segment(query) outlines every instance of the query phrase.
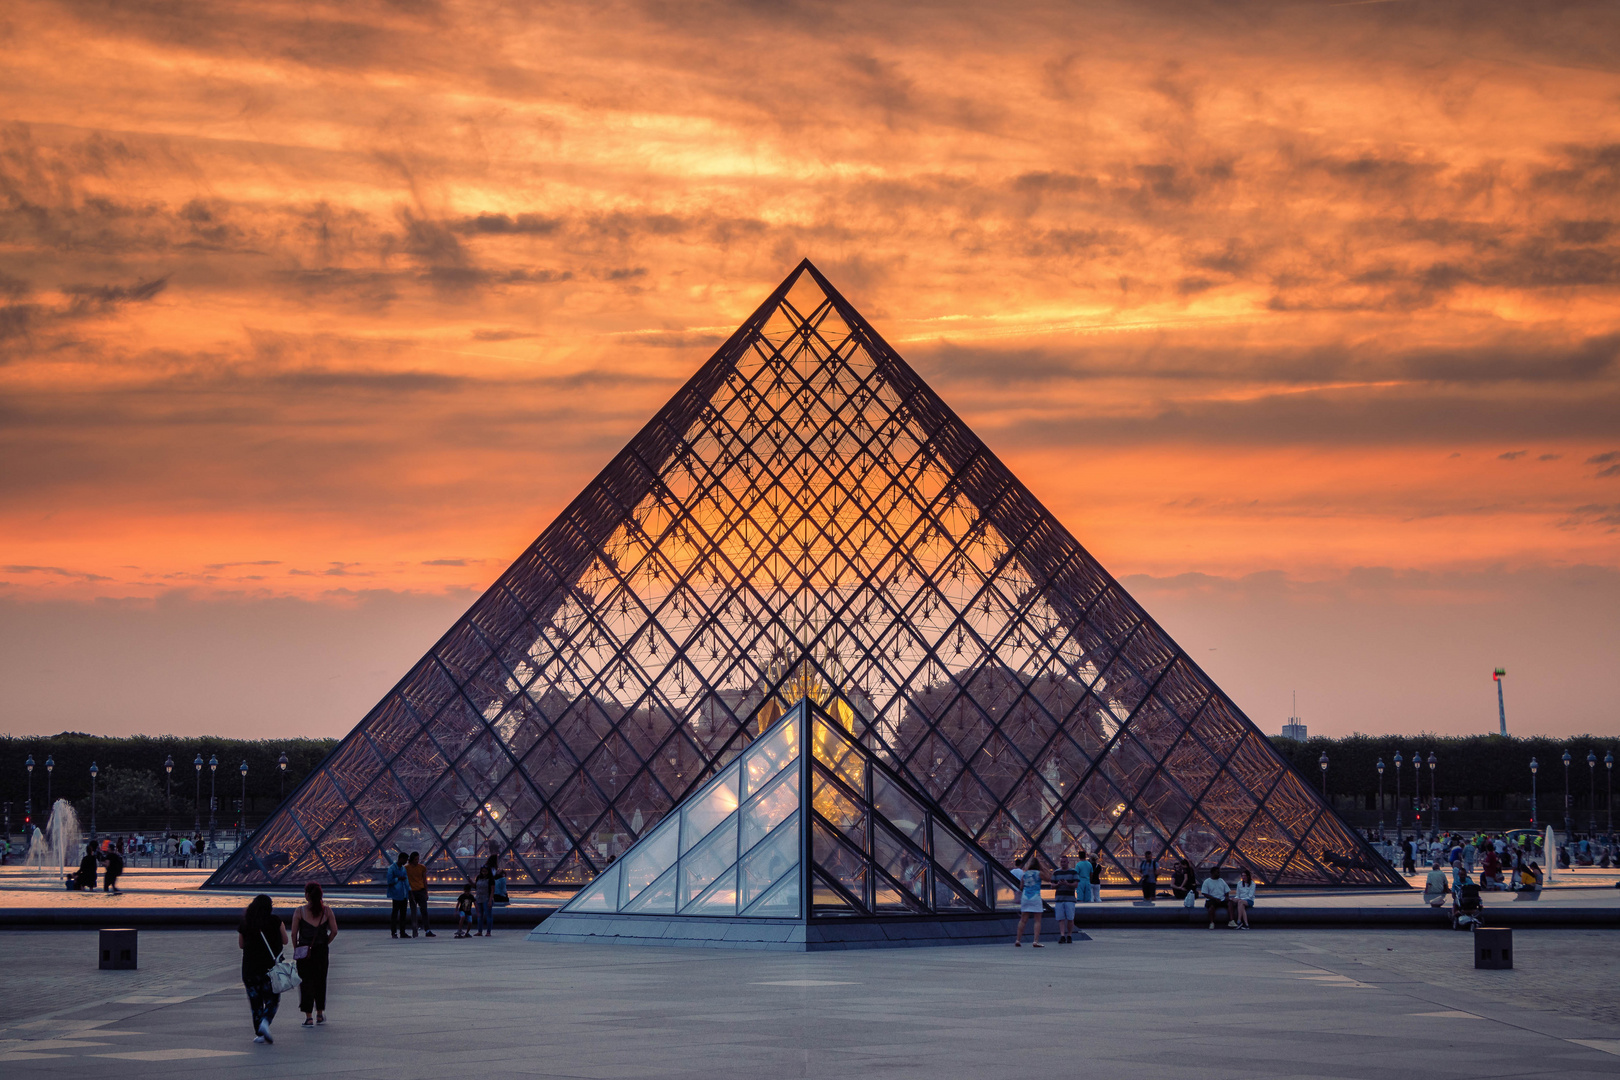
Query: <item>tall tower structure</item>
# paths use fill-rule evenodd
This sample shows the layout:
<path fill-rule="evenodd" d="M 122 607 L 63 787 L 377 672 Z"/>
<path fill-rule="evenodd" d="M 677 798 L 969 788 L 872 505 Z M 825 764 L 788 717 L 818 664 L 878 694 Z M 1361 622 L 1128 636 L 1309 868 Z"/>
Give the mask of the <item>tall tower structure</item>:
<path fill-rule="evenodd" d="M 1502 685 L 1502 681 L 1505 676 L 1505 669 L 1498 667 L 1493 670 L 1493 680 L 1496 684 L 1498 694 L 1500 735 L 1505 737 L 1507 733 L 1505 718 L 1505 708 Z"/>

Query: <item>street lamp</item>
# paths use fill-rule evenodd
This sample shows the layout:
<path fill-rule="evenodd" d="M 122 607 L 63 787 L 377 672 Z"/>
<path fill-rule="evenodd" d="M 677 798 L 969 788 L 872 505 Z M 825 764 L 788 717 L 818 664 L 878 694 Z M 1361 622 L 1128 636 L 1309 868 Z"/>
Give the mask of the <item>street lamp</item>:
<path fill-rule="evenodd" d="M 52 776 L 55 765 L 53 758 L 49 755 L 45 762 L 45 766 L 47 773 L 47 808 L 53 808 L 51 793 Z"/>
<path fill-rule="evenodd" d="M 245 782 L 248 771 L 248 764 L 244 758 L 239 767 L 241 778 L 241 809 L 238 815 L 236 845 L 240 849 L 243 834 L 246 805 Z"/>
<path fill-rule="evenodd" d="M 199 835 L 201 830 L 200 821 L 200 773 L 205 763 L 199 752 L 193 763 L 196 773 L 194 788 L 194 835 Z"/>
<path fill-rule="evenodd" d="M 278 758 L 278 763 L 280 778 L 279 797 L 278 802 L 284 800 L 285 792 L 285 777 L 289 762 L 286 754 L 283 751 Z"/>
<path fill-rule="evenodd" d="M 1413 753 L 1412 762 L 1415 771 L 1414 790 L 1414 829 L 1421 837 L 1421 783 L 1423 762 L 1421 751 Z"/>
<path fill-rule="evenodd" d="M 1572 831 L 1572 801 L 1570 793 L 1570 778 L 1569 771 L 1572 758 L 1567 749 L 1562 755 L 1565 777 L 1564 810 L 1564 820 L 1565 842 L 1569 842 Z"/>
<path fill-rule="evenodd" d="M 1605 756 L 1604 761 L 1606 769 L 1608 797 L 1607 802 L 1607 830 L 1609 837 L 1609 843 L 1612 844 L 1614 831 L 1613 822 L 1613 806 L 1612 783 L 1614 759 L 1613 752 L 1609 751 Z"/>
<path fill-rule="evenodd" d="M 1589 768 L 1589 836 L 1596 836 L 1595 795 L 1595 766 L 1597 762 L 1595 751 L 1589 751 L 1587 761 Z"/>
<path fill-rule="evenodd" d="M 166 775 L 166 825 L 163 839 L 167 842 L 172 831 L 172 773 L 175 765 L 172 754 L 166 756 L 164 767 Z"/>
<path fill-rule="evenodd" d="M 1378 799 L 1379 821 L 1378 825 L 1379 833 L 1382 842 L 1384 823 L 1383 782 L 1386 765 L 1381 757 L 1377 760 L 1376 767 L 1379 778 L 1379 792 Z"/>
<path fill-rule="evenodd" d="M 210 817 L 208 841 L 208 849 L 211 854 L 215 850 L 217 830 L 216 814 L 217 808 L 217 786 L 216 788 L 218 762 L 217 755 L 211 755 L 208 763 L 210 770 Z"/>
<path fill-rule="evenodd" d="M 25 762 L 27 774 L 27 797 L 25 803 L 25 816 L 28 823 L 32 825 L 32 799 L 31 792 L 32 776 L 35 766 L 35 762 L 30 753 Z M 28 838 L 31 847 L 31 831 Z"/>
<path fill-rule="evenodd" d="M 1440 805 L 1435 786 L 1435 772 L 1437 761 L 1435 753 L 1431 750 L 1427 760 L 1431 778 L 1431 795 L 1433 811 L 1431 822 L 1431 834 L 1438 835 L 1439 813 Z"/>
<path fill-rule="evenodd" d="M 1329 761 L 1328 756 L 1324 750 L 1319 760 L 1319 767 L 1321 771 L 1322 789 L 1324 802 L 1326 802 L 1328 796 L 1326 779 Z"/>
<path fill-rule="evenodd" d="M 1396 822 L 1397 828 L 1397 845 L 1404 843 L 1402 828 L 1403 795 L 1401 790 L 1402 786 L 1402 769 L 1404 762 L 1401 752 L 1397 750 L 1393 757 L 1397 784 Z"/>
<path fill-rule="evenodd" d="M 1536 784 L 1538 768 L 1539 768 L 1537 760 L 1533 756 L 1530 764 L 1530 770 L 1532 774 L 1532 794 L 1531 821 L 1532 825 L 1538 824 L 1537 809 L 1537 795 Z"/>
<path fill-rule="evenodd" d="M 97 834 L 96 821 L 96 780 L 100 770 L 94 761 L 90 767 L 90 773 L 92 781 L 92 804 L 91 829 L 90 829 L 92 843 L 96 838 Z"/>

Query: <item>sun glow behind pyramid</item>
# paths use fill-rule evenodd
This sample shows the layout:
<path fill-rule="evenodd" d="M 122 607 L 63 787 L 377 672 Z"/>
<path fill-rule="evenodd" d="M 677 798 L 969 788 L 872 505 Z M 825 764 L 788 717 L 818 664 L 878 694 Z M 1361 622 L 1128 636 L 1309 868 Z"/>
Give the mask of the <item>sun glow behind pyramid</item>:
<path fill-rule="evenodd" d="M 817 701 L 1004 866 L 1032 843 L 1047 852 L 1098 851 L 1110 879 L 1126 880 L 1145 849 L 1249 865 L 1264 882 L 1383 884 L 1399 881 L 1276 756 L 1268 742 L 807 261 L 760 307 L 210 882 L 375 881 L 393 848 L 422 851 L 435 875 L 458 878 L 495 852 L 515 881 L 570 888 L 589 882 L 801 698 Z"/>

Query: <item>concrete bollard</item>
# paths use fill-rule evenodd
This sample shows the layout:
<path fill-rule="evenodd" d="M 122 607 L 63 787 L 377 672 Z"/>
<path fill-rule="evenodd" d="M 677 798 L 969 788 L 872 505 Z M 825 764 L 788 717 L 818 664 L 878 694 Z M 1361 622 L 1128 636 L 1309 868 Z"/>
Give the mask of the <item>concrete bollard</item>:
<path fill-rule="evenodd" d="M 1512 928 L 1476 928 L 1473 933 L 1476 969 L 1512 969 Z"/>
<path fill-rule="evenodd" d="M 137 930 L 129 928 L 101 929 L 99 935 L 100 961 L 100 970 L 137 970 Z"/>

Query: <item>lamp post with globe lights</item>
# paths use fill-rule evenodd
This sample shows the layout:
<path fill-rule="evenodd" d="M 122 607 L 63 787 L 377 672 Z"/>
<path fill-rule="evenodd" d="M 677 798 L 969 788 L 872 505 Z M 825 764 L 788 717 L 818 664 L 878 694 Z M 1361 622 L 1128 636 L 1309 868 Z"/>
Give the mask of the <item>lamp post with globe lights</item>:
<path fill-rule="evenodd" d="M 1381 757 L 1377 760 L 1376 767 L 1379 778 L 1379 790 L 1378 799 L 1379 821 L 1378 825 L 1379 835 L 1382 841 L 1384 825 L 1383 782 L 1386 765 Z"/>
<path fill-rule="evenodd" d="M 1402 779 L 1402 769 L 1404 762 L 1401 752 L 1397 750 L 1392 759 L 1397 783 L 1396 821 L 1397 831 L 1397 845 L 1404 844 L 1402 817 L 1403 810 Z"/>
<path fill-rule="evenodd" d="M 1435 752 L 1431 750 L 1427 762 L 1430 771 L 1431 785 L 1431 796 L 1433 812 L 1431 823 L 1431 835 L 1439 835 L 1439 819 L 1440 803 L 1435 786 L 1436 780 L 1435 772 L 1437 761 Z"/>
<path fill-rule="evenodd" d="M 1422 835 L 1421 820 L 1421 786 L 1423 762 L 1421 751 L 1414 753 L 1411 760 L 1415 775 L 1414 782 L 1414 831 L 1420 836 Z"/>
<path fill-rule="evenodd" d="M 193 763 L 196 774 L 194 786 L 194 828 L 193 835 L 199 835 L 201 831 L 200 818 L 200 773 L 205 763 L 199 752 Z"/>
<path fill-rule="evenodd" d="M 1586 759 L 1589 766 L 1589 838 L 1596 835 L 1597 825 L 1595 811 L 1595 767 L 1598 760 L 1594 751 L 1590 751 Z"/>
<path fill-rule="evenodd" d="M 164 769 L 166 776 L 166 824 L 164 834 L 164 841 L 167 842 L 172 831 L 172 775 L 175 764 L 172 755 L 165 756 Z"/>
<path fill-rule="evenodd" d="M 1321 773 L 1322 790 L 1324 802 L 1328 800 L 1327 779 L 1327 771 L 1329 763 L 1328 756 L 1324 750 L 1319 760 L 1319 766 Z"/>
<path fill-rule="evenodd" d="M 47 816 L 53 811 L 52 795 L 52 777 L 55 765 L 53 757 L 48 755 L 45 762 L 45 767 L 47 774 Z"/>
<path fill-rule="evenodd" d="M 1537 791 L 1537 774 L 1539 766 L 1535 757 L 1532 757 L 1529 768 L 1532 774 L 1532 790 L 1531 823 L 1534 827 L 1538 822 Z"/>
<path fill-rule="evenodd" d="M 210 755 L 209 763 L 210 773 L 210 817 L 208 839 L 208 850 L 211 854 L 216 849 L 217 827 L 217 770 L 219 763 L 216 755 Z"/>
<path fill-rule="evenodd" d="M 89 770 L 92 781 L 92 789 L 90 835 L 93 843 L 97 837 L 96 812 L 96 785 L 99 769 L 96 763 L 92 762 Z"/>
<path fill-rule="evenodd" d="M 1572 832 L 1572 800 L 1570 792 L 1570 766 L 1572 759 L 1571 755 L 1567 749 L 1562 756 L 1565 780 L 1564 805 L 1564 822 L 1565 842 L 1568 843 Z"/>
<path fill-rule="evenodd" d="M 244 758 L 239 767 L 241 779 L 241 806 L 238 814 L 236 834 L 236 848 L 240 848 L 244 834 L 246 805 L 245 786 L 246 777 L 249 769 L 248 764 Z"/>
<path fill-rule="evenodd" d="M 1607 830 L 1610 844 L 1612 844 L 1614 831 L 1613 822 L 1613 806 L 1612 783 L 1614 759 L 1613 753 L 1610 751 L 1605 754 L 1604 763 L 1606 768 L 1607 784 Z"/>
<path fill-rule="evenodd" d="M 280 754 L 277 762 L 279 770 L 280 781 L 278 802 L 284 800 L 285 794 L 285 777 L 289 762 L 287 756 L 284 752 Z"/>
<path fill-rule="evenodd" d="M 25 802 L 25 820 L 28 824 L 32 825 L 32 776 L 35 766 L 35 762 L 30 753 L 26 759 L 25 764 L 27 775 L 27 794 Z M 27 839 L 31 846 L 32 831 L 29 831 Z"/>

